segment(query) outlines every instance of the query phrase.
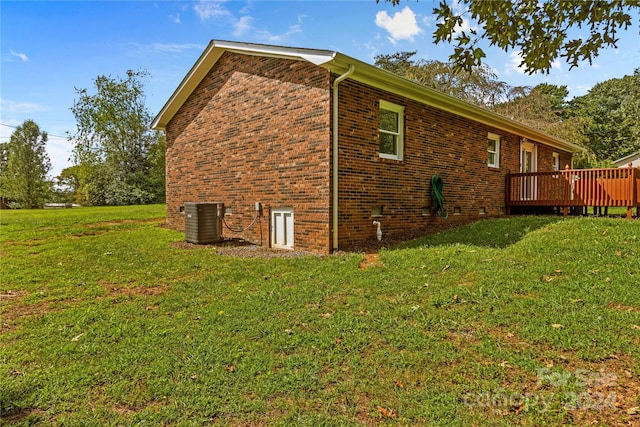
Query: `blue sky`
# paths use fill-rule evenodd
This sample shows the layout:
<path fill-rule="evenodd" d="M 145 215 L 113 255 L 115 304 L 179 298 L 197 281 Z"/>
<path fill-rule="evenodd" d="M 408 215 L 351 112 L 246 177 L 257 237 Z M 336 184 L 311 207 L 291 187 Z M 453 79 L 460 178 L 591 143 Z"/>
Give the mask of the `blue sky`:
<path fill-rule="evenodd" d="M 446 60 L 453 49 L 448 44 L 434 45 L 431 38 L 436 23 L 432 11 L 438 3 L 429 0 L 405 1 L 395 7 L 382 1 L 378 5 L 374 0 L 340 1 L 9 1 L 1 0 L 0 9 L 0 142 L 7 142 L 13 128 L 32 118 L 49 134 L 48 152 L 53 164 L 52 177 L 68 166 L 72 145 L 66 138 L 67 133 L 75 133 L 76 123 L 70 109 L 76 96 L 75 88 L 93 89 L 93 79 L 100 75 L 125 76 L 127 70 L 145 69 L 151 73 L 146 82 L 147 108 L 155 116 L 211 39 L 216 39 L 335 50 L 366 62 L 373 62 L 374 55 L 416 50 L 418 58 Z M 594 84 L 608 79 L 631 74 L 640 64 L 639 16 L 635 11 L 634 26 L 622 34 L 618 49 L 603 50 L 591 66 L 587 63 L 570 71 L 565 63 L 557 62 L 549 74 L 527 75 L 517 68 L 517 53 L 487 47 L 485 63 L 494 69 L 500 79 L 511 85 L 535 85 L 543 82 L 569 86 L 570 97 L 584 95 Z"/>

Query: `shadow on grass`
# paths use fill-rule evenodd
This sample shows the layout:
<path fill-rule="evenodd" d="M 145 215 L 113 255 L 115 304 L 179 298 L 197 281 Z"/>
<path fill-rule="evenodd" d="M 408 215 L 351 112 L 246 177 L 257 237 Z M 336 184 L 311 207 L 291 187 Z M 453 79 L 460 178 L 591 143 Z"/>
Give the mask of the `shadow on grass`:
<path fill-rule="evenodd" d="M 505 248 L 519 241 L 531 232 L 562 220 L 559 216 L 522 216 L 496 219 L 489 219 L 458 227 L 436 234 L 413 240 L 396 246 L 390 250 L 424 247 L 442 246 L 458 244 L 494 248 Z"/>

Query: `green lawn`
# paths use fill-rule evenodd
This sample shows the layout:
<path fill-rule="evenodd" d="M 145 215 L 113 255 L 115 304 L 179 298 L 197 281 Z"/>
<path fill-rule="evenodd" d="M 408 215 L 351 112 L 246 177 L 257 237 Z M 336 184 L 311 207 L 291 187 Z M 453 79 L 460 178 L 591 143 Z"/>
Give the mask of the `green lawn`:
<path fill-rule="evenodd" d="M 617 425 L 640 422 L 640 221 L 600 218 L 520 217 L 484 221 L 428 237 L 382 252 L 363 269 L 364 254 L 286 259 L 242 259 L 219 255 L 213 248 L 184 249 L 171 243 L 183 240 L 184 234 L 163 228 L 164 205 L 142 207 L 96 208 L 38 211 L 0 211 L 0 424 L 17 425 L 391 425 Z"/>

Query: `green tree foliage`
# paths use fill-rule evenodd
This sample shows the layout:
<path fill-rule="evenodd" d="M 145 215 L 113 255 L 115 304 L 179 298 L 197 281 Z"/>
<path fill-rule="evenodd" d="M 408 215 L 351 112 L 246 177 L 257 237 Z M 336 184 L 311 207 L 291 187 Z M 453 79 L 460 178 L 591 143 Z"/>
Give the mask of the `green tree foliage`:
<path fill-rule="evenodd" d="M 582 119 L 584 123 L 584 133 L 587 138 L 586 145 L 598 161 L 615 160 L 626 156 L 640 150 L 640 69 L 636 69 L 633 75 L 612 79 L 599 83 L 592 88 L 587 95 L 575 98 L 569 103 L 568 112 L 569 117 Z"/>
<path fill-rule="evenodd" d="M 81 184 L 81 174 L 80 172 L 81 166 L 75 165 L 63 169 L 60 174 L 56 177 L 57 191 L 60 199 L 66 203 L 83 203 L 85 200 L 81 192 L 82 185 Z"/>
<path fill-rule="evenodd" d="M 33 120 L 26 120 L 22 125 L 17 127 L 10 137 L 9 142 L 2 147 L 2 155 L 0 175 L 0 195 L 11 202 L 12 206 L 23 208 L 34 208 L 42 206 L 51 192 L 51 182 L 47 180 L 47 175 L 51 168 L 51 162 L 46 152 L 47 132 L 41 132 L 39 127 Z"/>
<path fill-rule="evenodd" d="M 436 61 L 416 60 L 412 59 L 416 51 L 375 56 L 375 65 L 413 81 L 466 101 L 492 110 L 507 117 L 560 138 L 577 143 L 584 143 L 585 138 L 583 132 L 585 118 L 578 117 L 566 117 L 566 112 L 568 91 L 566 86 L 557 86 L 544 83 L 534 87 L 513 87 L 504 82 L 497 80 L 497 76 L 484 66 L 474 66 L 470 73 L 456 73 L 453 64 Z"/>
<path fill-rule="evenodd" d="M 164 157 L 164 149 L 158 146 L 164 143 L 160 133 L 152 131 L 149 126 L 152 118 L 145 106 L 144 86 L 143 79 L 149 74 L 145 71 L 127 71 L 127 77 L 123 79 L 100 75 L 94 80 L 96 93 L 91 94 L 85 89 L 76 89 L 77 98 L 71 110 L 77 120 L 77 131 L 73 138 L 75 145 L 73 153 L 75 162 L 79 168 L 73 172 L 79 186 L 76 190 L 84 202 L 95 205 L 116 205 L 139 204 L 162 201 L 164 197 L 164 169 L 160 178 L 158 175 L 158 156 Z"/>
<path fill-rule="evenodd" d="M 158 132 L 155 135 L 156 142 L 149 148 L 149 160 L 150 164 L 149 171 L 149 178 L 152 186 L 157 189 L 157 197 L 158 201 L 165 201 L 165 196 L 166 182 L 165 178 L 166 164 L 165 158 L 166 148 L 166 137 L 164 133 Z"/>
<path fill-rule="evenodd" d="M 374 58 L 376 66 L 428 87 L 457 98 L 481 106 L 490 106 L 502 101 L 507 95 L 510 88 L 506 83 L 497 80 L 497 75 L 486 66 L 473 66 L 470 73 L 456 73 L 454 64 L 431 60 L 412 60 L 417 51 L 408 52 L 404 51 L 391 54 L 379 55 Z"/>
<path fill-rule="evenodd" d="M 0 181 L 2 178 L 2 176 L 6 170 L 8 162 L 9 148 L 9 143 L 0 143 Z"/>
<path fill-rule="evenodd" d="M 583 132 L 585 119 L 581 117 L 567 117 L 566 111 L 568 91 L 566 86 L 559 86 L 543 83 L 532 88 L 528 87 L 514 87 L 509 94 L 508 101 L 495 105 L 492 110 L 504 116 L 536 129 L 565 140 L 580 144 L 586 144 L 586 138 Z"/>
<path fill-rule="evenodd" d="M 375 56 L 375 64 L 379 67 L 421 84 L 474 104 L 488 108 L 504 116 L 554 136 L 586 147 L 590 152 L 579 158 L 576 164 L 582 167 L 609 167 L 612 161 L 640 150 L 640 68 L 633 75 L 605 81 L 594 86 L 587 95 L 568 101 L 568 87 L 543 83 L 533 87 L 513 87 L 499 80 L 486 67 L 473 67 L 471 73 L 456 73 L 452 64 L 445 64 L 437 61 L 415 60 L 416 51 Z"/>
<path fill-rule="evenodd" d="M 520 66 L 531 74 L 540 71 L 548 72 L 556 59 L 563 57 L 572 69 L 585 60 L 591 62 L 602 48 L 617 47 L 618 31 L 627 29 L 632 23 L 632 11 L 640 7 L 640 0 L 589 1 L 581 0 L 503 0 L 497 1 L 475 0 L 459 0 L 459 7 L 453 8 L 445 0 L 441 0 L 438 7 L 434 9 L 438 22 L 433 36 L 436 43 L 446 42 L 455 44 L 450 59 L 455 65 L 456 70 L 471 71 L 474 66 L 479 66 L 486 55 L 479 45 L 483 39 L 505 51 L 520 51 L 522 60 Z M 466 15 L 479 24 L 480 30 L 461 30 Z M 396 6 L 401 0 L 384 0 Z"/>

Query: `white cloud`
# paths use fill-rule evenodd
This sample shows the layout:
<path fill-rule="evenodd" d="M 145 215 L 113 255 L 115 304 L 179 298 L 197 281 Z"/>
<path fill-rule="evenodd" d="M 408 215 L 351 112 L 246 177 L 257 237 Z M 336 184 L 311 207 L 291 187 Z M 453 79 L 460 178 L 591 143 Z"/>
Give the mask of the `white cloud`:
<path fill-rule="evenodd" d="M 471 30 L 477 31 L 477 27 L 471 25 L 471 21 L 465 17 L 463 15 L 462 19 L 462 23 L 461 24 L 457 24 L 454 28 L 454 37 L 459 35 L 464 32 L 464 33 L 468 35 Z"/>
<path fill-rule="evenodd" d="M 37 112 L 41 112 L 50 110 L 50 108 L 36 103 L 22 102 L 17 102 L 5 99 L 0 99 L 0 108 L 4 114 L 10 113 L 15 114 L 29 114 Z"/>
<path fill-rule="evenodd" d="M 243 16 L 234 23 L 234 28 L 233 35 L 237 37 L 241 36 L 247 33 L 252 27 L 253 18 L 249 16 Z"/>
<path fill-rule="evenodd" d="M 20 59 L 23 62 L 28 62 L 29 60 L 29 59 L 26 54 L 16 52 L 10 49 L 10 51 L 11 55 L 16 57 Z"/>
<path fill-rule="evenodd" d="M 522 56 L 522 51 L 518 50 L 516 51 L 512 51 L 509 55 L 509 61 L 505 65 L 505 75 L 511 75 L 513 71 L 523 75 L 528 74 L 526 65 L 522 64 L 523 57 Z M 559 60 L 555 59 L 551 64 L 551 69 L 554 69 L 560 71 L 562 70 L 562 66 Z"/>
<path fill-rule="evenodd" d="M 434 27 L 436 24 L 436 19 L 434 16 L 430 15 L 423 17 L 422 22 L 423 25 L 428 28 Z"/>
<path fill-rule="evenodd" d="M 176 43 L 162 44 L 164 43 L 153 43 L 151 46 L 153 50 L 164 53 L 181 53 L 186 50 L 197 49 L 202 49 L 203 47 L 202 45 L 193 43 L 180 44 Z"/>
<path fill-rule="evenodd" d="M 582 84 L 580 85 L 574 86 L 568 85 L 568 89 L 570 93 L 569 97 L 576 97 L 585 95 L 590 91 L 593 86 L 591 85 Z"/>
<path fill-rule="evenodd" d="M 124 54 L 131 57 L 146 58 L 156 57 L 160 55 L 176 56 L 194 50 L 203 50 L 206 45 L 191 43 L 152 43 L 146 44 L 134 42 L 129 42 L 121 45 L 123 49 Z"/>
<path fill-rule="evenodd" d="M 368 42 L 364 44 L 364 48 L 365 47 L 367 52 L 367 56 L 373 61 L 378 53 L 378 50 L 374 44 L 369 42 Z"/>
<path fill-rule="evenodd" d="M 451 5 L 453 15 L 458 16 L 462 18 L 462 24 L 456 24 L 453 29 L 453 37 L 459 36 L 463 32 L 469 34 L 471 30 L 477 31 L 477 25 L 472 25 L 473 21 L 467 18 L 468 13 L 468 9 L 465 4 L 458 0 L 454 0 Z M 435 17 L 430 17 L 428 16 L 423 19 L 423 23 L 428 27 L 432 27 L 436 24 Z M 443 20 L 440 20 L 439 23 L 443 23 Z"/>
<path fill-rule="evenodd" d="M 194 6 L 194 10 L 201 20 L 204 21 L 210 19 L 214 19 L 218 18 L 231 16 L 231 13 L 222 5 L 227 1 L 223 0 L 216 0 L 210 1 L 202 0 Z"/>
<path fill-rule="evenodd" d="M 511 75 L 514 71 L 520 74 L 526 74 L 526 68 L 523 66 L 521 66 L 522 58 L 522 52 L 518 50 L 519 51 L 512 51 L 509 55 L 509 61 L 505 65 L 505 75 Z"/>
<path fill-rule="evenodd" d="M 241 8 L 239 12 L 242 14 L 247 14 L 251 11 L 252 7 L 252 3 L 250 2 L 249 2 L 242 8 Z"/>
<path fill-rule="evenodd" d="M 265 40 L 271 43 L 281 43 L 287 41 L 289 37 L 295 34 L 302 32 L 302 28 L 299 24 L 295 24 L 288 27 L 287 31 L 281 34 L 273 34 L 268 31 L 264 30 L 260 30 L 256 32 L 256 36 L 261 39 Z"/>
<path fill-rule="evenodd" d="M 388 31 L 391 36 L 387 38 L 394 44 L 400 40 L 406 40 L 413 41 L 413 37 L 421 33 L 422 29 L 418 26 L 415 13 L 407 6 L 399 12 L 394 13 L 392 17 L 385 11 L 377 12 L 375 21 L 376 25 Z"/>
<path fill-rule="evenodd" d="M 173 22 L 177 24 L 181 23 L 181 20 L 180 13 L 178 13 L 174 15 L 169 15 L 169 17 Z"/>
<path fill-rule="evenodd" d="M 263 30 L 256 31 L 256 36 L 271 43 L 282 43 L 287 41 L 292 36 L 296 34 L 302 33 L 302 26 L 305 16 L 306 15 L 299 15 L 297 19 L 298 23 L 289 26 L 286 32 L 279 34 L 273 34 L 269 31 Z"/>

